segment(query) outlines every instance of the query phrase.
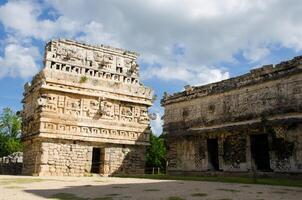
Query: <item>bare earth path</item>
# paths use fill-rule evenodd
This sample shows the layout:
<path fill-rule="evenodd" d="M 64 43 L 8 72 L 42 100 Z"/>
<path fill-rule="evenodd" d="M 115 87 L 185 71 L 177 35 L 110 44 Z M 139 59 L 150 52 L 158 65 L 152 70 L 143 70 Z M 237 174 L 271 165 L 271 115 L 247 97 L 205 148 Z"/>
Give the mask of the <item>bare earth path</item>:
<path fill-rule="evenodd" d="M 130 199 L 146 200 L 150 199 L 163 200 L 177 200 L 188 199 L 196 200 L 200 199 L 217 200 L 261 200 L 259 199 L 268 200 L 302 200 L 302 188 L 278 186 L 225 183 L 212 182 L 190 181 L 153 180 L 147 179 L 125 178 L 84 177 L 38 177 L 16 176 L 2 176 L 0 178 L 0 200 L 35 200 L 37 199 L 82 200 L 88 199 L 93 200 L 107 200 Z"/>

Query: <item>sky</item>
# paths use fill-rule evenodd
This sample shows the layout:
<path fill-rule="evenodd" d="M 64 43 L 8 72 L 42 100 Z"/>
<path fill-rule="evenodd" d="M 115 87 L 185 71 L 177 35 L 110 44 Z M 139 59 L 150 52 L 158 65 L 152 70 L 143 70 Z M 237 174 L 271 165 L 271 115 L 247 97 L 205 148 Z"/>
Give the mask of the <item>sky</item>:
<path fill-rule="evenodd" d="M 45 43 L 50 40 L 60 38 L 72 39 L 91 44 L 103 44 L 135 51 L 140 54 L 139 61 L 140 66 L 141 82 L 154 89 L 157 98 L 150 110 L 158 116 L 151 123 L 152 131 L 159 136 L 162 131 L 162 121 L 163 109 L 160 105 L 160 100 L 164 92 L 171 94 L 183 90 L 184 85 L 201 85 L 214 82 L 247 73 L 252 69 L 268 64 L 275 64 L 302 54 L 302 1 L 298 0 L 166 0 L 47 0 L 29 0 L 25 1 L 15 0 L 6 1 L 0 0 L 0 109 L 10 107 L 15 111 L 22 110 L 23 85 L 31 79 L 43 66 L 42 62 Z"/>

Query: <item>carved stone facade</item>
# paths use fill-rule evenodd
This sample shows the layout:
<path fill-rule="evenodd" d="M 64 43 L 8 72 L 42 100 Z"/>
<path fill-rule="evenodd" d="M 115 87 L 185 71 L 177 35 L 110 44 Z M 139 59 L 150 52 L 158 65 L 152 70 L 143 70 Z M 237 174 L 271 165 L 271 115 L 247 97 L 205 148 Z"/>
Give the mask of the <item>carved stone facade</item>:
<path fill-rule="evenodd" d="M 203 173 L 207 171 L 245 172 L 262 171 L 269 172 L 302 173 L 302 57 L 297 57 L 291 60 L 281 63 L 275 66 L 271 65 L 252 70 L 247 74 L 219 82 L 197 87 L 186 86 L 185 91 L 171 95 L 165 94 L 161 103 L 165 107 L 164 122 L 164 132 L 168 147 L 168 170 L 169 174 Z"/>
<path fill-rule="evenodd" d="M 126 50 L 103 46 L 92 46 L 68 40 L 53 40 L 47 44 L 45 48 L 44 67 L 33 79 L 31 83 L 25 85 L 22 117 L 23 121 L 22 130 L 22 138 L 24 145 L 24 165 L 23 174 L 82 176 L 89 173 L 98 173 L 104 175 L 109 175 L 123 173 L 144 173 L 144 156 L 145 148 L 149 143 L 150 128 L 149 124 L 148 107 L 152 105 L 153 91 L 139 83 L 139 66 L 136 61 L 138 54 Z"/>

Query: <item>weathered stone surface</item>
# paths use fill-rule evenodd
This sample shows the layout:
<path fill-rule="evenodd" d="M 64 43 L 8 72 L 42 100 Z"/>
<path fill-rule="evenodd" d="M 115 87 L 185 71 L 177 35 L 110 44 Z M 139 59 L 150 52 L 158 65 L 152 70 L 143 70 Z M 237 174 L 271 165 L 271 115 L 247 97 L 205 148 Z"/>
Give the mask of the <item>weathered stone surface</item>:
<path fill-rule="evenodd" d="M 3 157 L 0 158 L 0 174 L 4 174 L 19 175 L 22 173 L 23 157 L 23 153 L 21 152 L 15 152 L 10 155 Z"/>
<path fill-rule="evenodd" d="M 281 63 L 275 66 L 271 65 L 252 70 L 247 74 L 219 82 L 197 87 L 186 86 L 185 91 L 171 95 L 165 94 L 161 102 L 165 109 L 163 130 L 167 140 L 168 152 L 168 172 L 198 172 L 212 170 L 209 152 L 209 139 L 217 140 L 217 158 L 219 166 L 216 170 L 242 172 L 257 169 L 256 158 L 257 151 L 252 149 L 254 145 L 260 145 L 261 139 L 253 139 L 255 135 L 267 137 L 267 150 L 263 149 L 263 152 L 268 151 L 269 165 L 266 170 L 277 172 L 302 172 L 302 65 L 302 57 L 297 57 L 291 60 Z M 261 168 L 261 163 L 258 163 L 258 168 Z"/>
<path fill-rule="evenodd" d="M 23 122 L 22 129 L 22 138 L 24 145 L 24 174 L 51 175 L 81 176 L 91 172 L 93 148 L 101 148 L 99 174 L 110 175 L 118 173 L 142 173 L 144 169 L 144 155 L 145 147 L 149 142 L 150 129 L 149 124 L 148 107 L 152 105 L 153 91 L 139 83 L 139 67 L 136 61 L 138 54 L 125 50 L 104 46 L 92 46 L 68 40 L 55 40 L 48 43 L 45 48 L 44 67 L 33 79 L 31 83 L 26 84 L 23 101 L 24 105 L 22 115 Z"/>

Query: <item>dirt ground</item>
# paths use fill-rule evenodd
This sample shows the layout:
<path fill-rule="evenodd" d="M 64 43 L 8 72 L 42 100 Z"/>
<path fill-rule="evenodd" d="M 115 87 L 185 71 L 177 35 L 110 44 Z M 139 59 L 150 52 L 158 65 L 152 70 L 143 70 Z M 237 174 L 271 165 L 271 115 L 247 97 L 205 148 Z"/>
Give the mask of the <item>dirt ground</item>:
<path fill-rule="evenodd" d="M 36 200 L 41 199 L 78 200 L 83 200 L 87 199 L 94 200 L 109 200 L 128 199 L 147 200 L 151 199 L 162 200 L 195 200 L 199 199 L 218 200 L 276 200 L 280 199 L 287 200 L 297 200 L 302 199 L 302 188 L 278 186 L 225 183 L 212 182 L 190 181 L 153 180 L 149 179 L 121 178 L 91 177 L 39 177 L 17 176 L 6 176 L 2 175 L 0 178 L 0 200 Z"/>

